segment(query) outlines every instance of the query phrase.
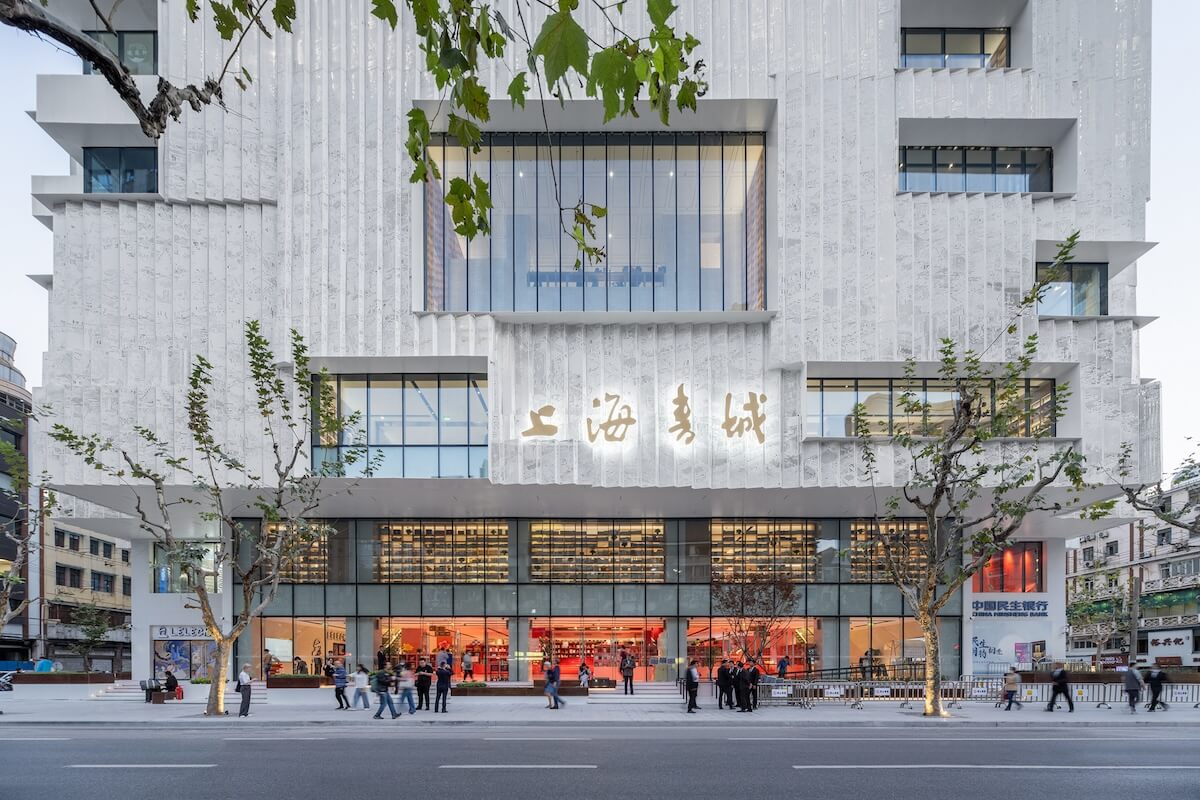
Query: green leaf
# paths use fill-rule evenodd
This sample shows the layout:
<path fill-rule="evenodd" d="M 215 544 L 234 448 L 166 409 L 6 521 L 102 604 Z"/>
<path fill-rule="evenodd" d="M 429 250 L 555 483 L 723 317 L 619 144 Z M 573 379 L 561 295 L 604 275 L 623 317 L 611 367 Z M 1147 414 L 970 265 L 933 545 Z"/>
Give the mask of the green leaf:
<path fill-rule="evenodd" d="M 372 15 L 387 22 L 392 29 L 395 29 L 398 23 L 398 13 L 394 0 L 372 0 Z"/>
<path fill-rule="evenodd" d="M 568 68 L 572 68 L 582 76 L 587 76 L 589 52 L 588 42 L 586 34 L 569 12 L 561 11 L 547 16 L 531 51 L 531 55 L 543 57 L 546 80 L 552 87 L 564 76 Z"/>
<path fill-rule="evenodd" d="M 190 21 L 194 22 L 198 20 L 200 9 L 200 0 L 187 0 L 186 5 L 186 12 Z"/>
<path fill-rule="evenodd" d="M 649 79 L 651 72 L 651 65 L 648 57 L 643 53 L 639 53 L 634 62 L 635 74 L 640 82 L 644 82 Z"/>
<path fill-rule="evenodd" d="M 231 7 L 215 0 L 211 0 L 210 5 L 214 14 L 215 27 L 221 38 L 228 41 L 243 27 L 241 22 Z"/>
<path fill-rule="evenodd" d="M 677 7 L 670 0 L 649 0 L 647 9 L 650 20 L 656 26 L 664 26 Z"/>
<path fill-rule="evenodd" d="M 698 84 L 690 78 L 682 80 L 676 100 L 677 106 L 680 110 L 689 109 L 693 111 L 697 111 L 697 103 L 696 103 Z"/>
<path fill-rule="evenodd" d="M 292 23 L 295 21 L 297 12 L 295 0 L 276 0 L 272 9 L 272 16 L 277 26 L 281 29 L 290 33 L 292 30 Z"/>
<path fill-rule="evenodd" d="M 684 49 L 689 55 L 701 42 L 690 33 L 686 33 L 684 40 Z"/>
<path fill-rule="evenodd" d="M 591 214 L 598 219 L 606 217 L 607 212 L 606 207 L 593 204 L 591 204 Z"/>
<path fill-rule="evenodd" d="M 241 73 L 245 80 L 248 84 L 253 82 L 252 76 L 244 66 L 241 69 Z"/>
<path fill-rule="evenodd" d="M 481 140 L 481 134 L 479 126 L 464 117 L 451 113 L 448 117 L 448 125 L 447 130 L 450 135 L 457 139 L 459 144 L 466 147 L 476 147 Z"/>
<path fill-rule="evenodd" d="M 631 110 L 637 97 L 640 86 L 632 61 L 625 53 L 616 47 L 600 49 L 593 57 L 587 87 L 587 94 L 594 97 L 599 91 L 605 110 L 604 121 L 608 122 L 620 114 Z"/>
<path fill-rule="evenodd" d="M 507 92 L 510 97 L 514 107 L 519 106 L 524 109 L 526 96 L 529 88 L 527 84 L 527 73 L 522 71 L 515 76 L 508 86 Z"/>
<path fill-rule="evenodd" d="M 485 122 L 490 118 L 489 105 L 490 95 L 486 89 L 480 85 L 477 78 L 473 75 L 464 79 L 459 85 L 456 94 L 458 105 L 475 118 Z"/>

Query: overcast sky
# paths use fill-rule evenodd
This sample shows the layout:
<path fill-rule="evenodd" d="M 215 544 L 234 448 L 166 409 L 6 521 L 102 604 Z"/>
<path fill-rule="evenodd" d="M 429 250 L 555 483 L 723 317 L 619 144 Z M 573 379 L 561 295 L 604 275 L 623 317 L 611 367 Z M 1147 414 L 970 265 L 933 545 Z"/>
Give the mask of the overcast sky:
<path fill-rule="evenodd" d="M 1200 199 L 1200 146 L 1196 145 L 1200 122 L 1200 93 L 1196 89 L 1195 33 L 1200 29 L 1200 3 L 1195 0 L 1156 0 L 1153 6 L 1152 185 L 1146 238 L 1160 244 L 1139 262 L 1138 314 L 1161 317 L 1141 332 L 1141 375 L 1163 381 L 1164 465 L 1168 470 L 1192 450 L 1189 438 L 1200 437 L 1200 371 L 1195 368 L 1200 337 Z M 46 294 L 25 275 L 52 272 L 52 237 L 50 231 L 30 215 L 29 175 L 68 173 L 68 158 L 30 119 L 27 112 L 35 106 L 36 74 L 79 72 L 79 61 L 51 45 L 6 27 L 0 27 L 0 75 L 6 76 L 0 92 L 0 220 L 0 235 L 4 251 L 0 266 L 0 329 L 18 340 L 17 364 L 34 387 L 40 384 L 42 355 L 47 343 Z"/>

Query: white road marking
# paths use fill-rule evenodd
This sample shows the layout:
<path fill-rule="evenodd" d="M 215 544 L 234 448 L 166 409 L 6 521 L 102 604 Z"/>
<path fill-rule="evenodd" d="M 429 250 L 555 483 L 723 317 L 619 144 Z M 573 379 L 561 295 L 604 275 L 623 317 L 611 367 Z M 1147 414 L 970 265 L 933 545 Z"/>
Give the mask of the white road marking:
<path fill-rule="evenodd" d="M 483 741 L 591 741 L 591 738 L 581 737 L 484 737 Z"/>
<path fill-rule="evenodd" d="M 275 736 L 263 736 L 261 737 L 224 737 L 224 741 L 322 741 L 328 737 L 297 737 Z"/>
<path fill-rule="evenodd" d="M 857 765 L 853 764 L 838 764 L 834 765 L 793 765 L 794 770 L 836 770 L 859 769 L 896 770 L 929 769 L 979 770 L 1064 770 L 1079 771 L 1102 770 L 1200 770 L 1200 765 L 1044 765 L 951 764 L 896 764 L 892 765 L 876 764 Z"/>
<path fill-rule="evenodd" d="M 537 769 L 596 769 L 597 765 L 553 764 L 454 764 L 452 765 L 440 765 L 438 769 L 502 769 L 507 770 L 514 769 L 518 770 Z"/>
<path fill-rule="evenodd" d="M 11 741 L 15 742 L 24 741 L 66 741 L 70 740 L 69 737 L 0 737 L 0 741 Z"/>
<path fill-rule="evenodd" d="M 212 768 L 218 766 L 215 764 L 177 764 L 165 763 L 163 764 L 75 764 L 67 765 L 67 768 L 90 769 L 180 769 L 203 768 Z"/>
<path fill-rule="evenodd" d="M 798 741 L 823 743 L 832 742 L 895 742 L 900 743 L 912 741 L 929 742 L 957 742 L 961 741 L 984 742 L 1064 742 L 1061 737 L 1020 737 L 1015 731 L 1013 736 L 985 737 L 968 737 L 956 736 L 934 737 L 906 737 L 902 739 L 881 737 L 830 738 L 806 737 L 727 737 L 727 741 Z M 1136 737 L 1136 741 L 1197 741 L 1199 737 L 1153 736 Z M 1080 742 L 1105 741 L 1132 741 L 1134 737 L 1088 737 L 1076 740 Z"/>

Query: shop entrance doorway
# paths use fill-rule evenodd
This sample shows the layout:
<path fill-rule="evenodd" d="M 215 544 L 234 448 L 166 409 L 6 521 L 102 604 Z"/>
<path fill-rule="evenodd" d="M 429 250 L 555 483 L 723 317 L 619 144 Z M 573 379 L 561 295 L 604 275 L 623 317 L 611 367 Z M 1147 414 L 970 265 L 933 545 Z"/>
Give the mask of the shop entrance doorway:
<path fill-rule="evenodd" d="M 544 660 L 559 660 L 564 680 L 576 680 L 581 664 L 586 663 L 594 677 L 612 680 L 619 685 L 621 680 L 619 668 L 623 653 L 632 656 L 636 664 L 634 678 L 641 682 L 655 680 L 665 654 L 660 652 L 660 641 L 665 627 L 663 619 L 627 618 L 564 618 L 531 620 L 529 652 L 540 655 L 531 666 L 531 676 L 536 680 L 542 677 Z"/>

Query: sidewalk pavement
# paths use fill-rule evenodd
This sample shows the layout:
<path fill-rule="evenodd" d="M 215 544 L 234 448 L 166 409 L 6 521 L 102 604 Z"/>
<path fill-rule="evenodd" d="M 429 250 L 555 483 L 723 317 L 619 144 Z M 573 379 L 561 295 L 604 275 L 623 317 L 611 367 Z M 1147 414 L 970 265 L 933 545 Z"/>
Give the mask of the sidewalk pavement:
<path fill-rule="evenodd" d="M 398 720 L 374 721 L 375 695 L 372 710 L 337 711 L 331 689 L 270 690 L 267 703 L 255 703 L 250 718 L 254 724 L 311 725 L 429 724 L 622 726 L 637 725 L 726 725 L 737 728 L 831 726 L 935 726 L 948 724 L 981 727 L 1176 726 L 1200 726 L 1200 709 L 1175 703 L 1168 712 L 1147 713 L 1142 705 L 1134 715 L 1124 706 L 1098 710 L 1093 704 L 1077 704 L 1075 714 L 1065 709 L 1046 714 L 1040 704 L 1026 704 L 1022 710 L 1003 711 L 990 702 L 967 702 L 945 719 L 924 719 L 918 702 L 911 708 L 901 708 L 899 700 L 869 700 L 861 711 L 841 702 L 824 703 L 811 710 L 797 707 L 762 707 L 751 715 L 716 709 L 715 699 L 702 700 L 702 711 L 689 715 L 684 713 L 684 703 L 589 703 L 583 697 L 569 698 L 566 707 L 558 711 L 546 710 L 543 697 L 451 697 L 448 715 L 421 711 Z M 103 725 L 107 726 L 194 725 L 203 719 L 203 706 L 192 703 L 153 705 L 135 701 L 106 701 L 89 699 L 89 686 L 19 686 L 12 692 L 0 693 L 0 727 L 27 724 Z"/>

